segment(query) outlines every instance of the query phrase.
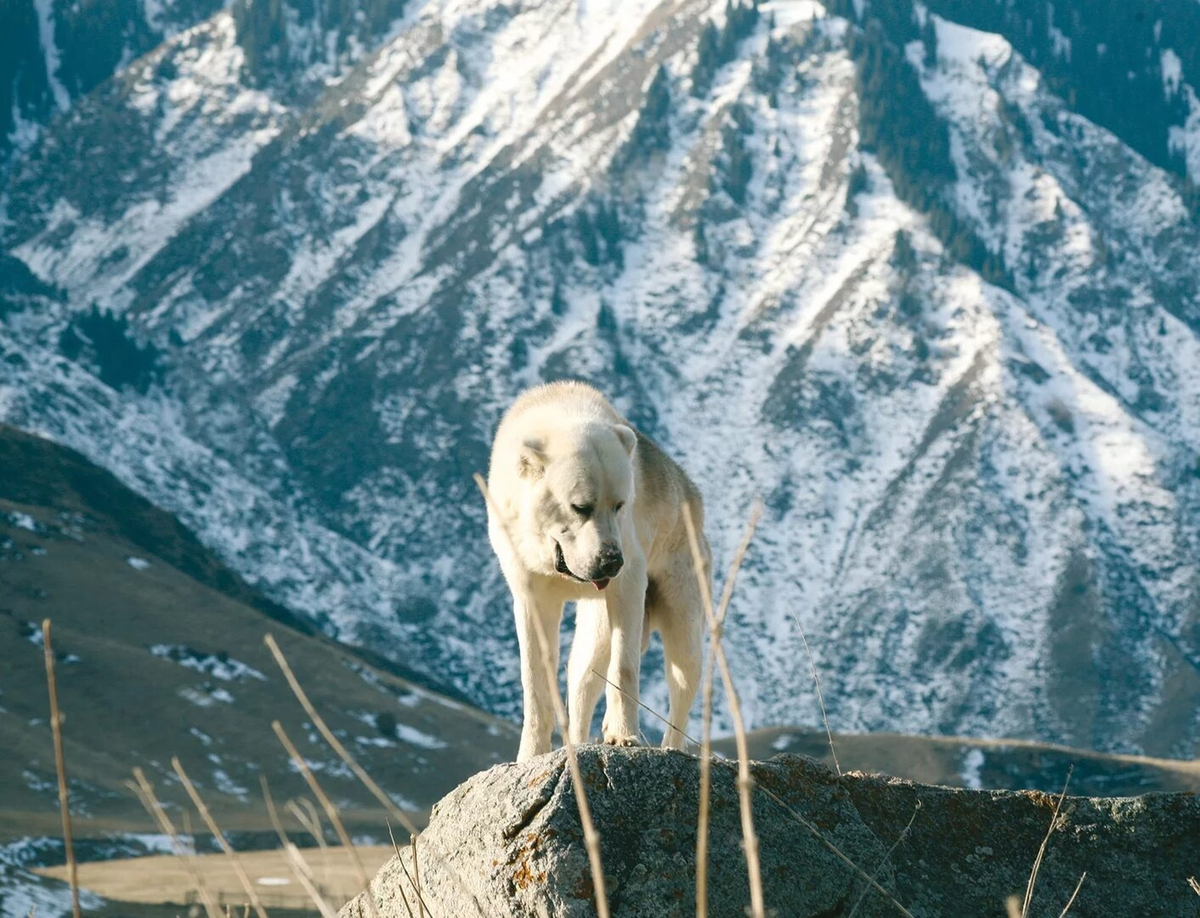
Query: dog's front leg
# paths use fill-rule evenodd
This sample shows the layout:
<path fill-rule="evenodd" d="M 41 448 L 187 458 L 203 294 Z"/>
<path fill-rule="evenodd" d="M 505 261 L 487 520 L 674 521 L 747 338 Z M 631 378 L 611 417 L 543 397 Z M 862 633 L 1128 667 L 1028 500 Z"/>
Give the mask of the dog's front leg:
<path fill-rule="evenodd" d="M 606 708 L 602 733 L 604 742 L 611 745 L 636 745 L 638 741 L 638 709 L 640 666 L 645 612 L 646 575 L 644 560 L 627 558 L 626 570 L 608 589 L 607 603 L 611 629 L 611 647 L 606 694 Z"/>
<path fill-rule="evenodd" d="M 531 597 L 516 596 L 513 601 L 520 655 L 524 716 L 517 761 L 522 762 L 551 750 L 551 739 L 555 719 L 551 692 L 558 692 L 557 678 L 560 650 L 561 603 L 552 607 Z"/>

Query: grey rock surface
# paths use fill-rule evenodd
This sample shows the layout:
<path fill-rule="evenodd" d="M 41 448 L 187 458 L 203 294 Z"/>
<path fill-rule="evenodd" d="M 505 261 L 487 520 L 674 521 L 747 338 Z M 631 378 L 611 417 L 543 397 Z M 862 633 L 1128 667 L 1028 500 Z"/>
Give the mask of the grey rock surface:
<path fill-rule="evenodd" d="M 901 915 L 900 904 L 916 916 L 1003 916 L 1005 897 L 1023 892 L 1052 818 L 1056 797 L 1037 792 L 975 791 L 924 785 L 880 775 L 835 773 L 806 756 L 784 755 L 753 764 L 755 825 L 759 835 L 766 906 L 778 918 Z M 468 780 L 436 805 L 417 852 L 422 900 L 430 916 L 511 918 L 596 915 L 593 888 L 574 792 L 562 750 L 526 763 L 499 765 Z M 1059 916 L 1084 872 L 1088 873 L 1070 913 L 1074 916 L 1200 916 L 1200 899 L 1187 884 L 1200 870 L 1200 799 L 1190 792 L 1126 798 L 1066 798 L 1039 872 L 1030 916 Z M 692 755 L 668 751 L 587 746 L 579 750 L 580 764 L 598 831 L 613 916 L 687 916 L 695 914 L 695 856 L 699 761 Z M 749 898 L 733 763 L 714 763 L 709 851 L 709 915 L 743 916 Z M 383 868 L 371 885 L 380 918 L 418 915 L 412 850 L 406 849 Z M 363 894 L 343 908 L 338 918 L 362 918 L 374 914 Z M 874 876 L 887 895 L 867 885 L 866 875 Z M 835 845 L 860 871 L 831 850 Z"/>

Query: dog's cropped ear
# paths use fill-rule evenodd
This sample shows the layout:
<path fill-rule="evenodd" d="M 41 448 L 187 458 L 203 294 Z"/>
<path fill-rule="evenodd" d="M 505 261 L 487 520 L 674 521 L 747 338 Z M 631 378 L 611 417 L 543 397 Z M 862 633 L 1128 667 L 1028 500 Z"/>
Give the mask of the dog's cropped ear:
<path fill-rule="evenodd" d="M 616 435 L 628 454 L 632 455 L 636 445 L 637 439 L 636 434 L 630 427 L 623 425 L 614 425 L 613 430 Z"/>
<path fill-rule="evenodd" d="M 539 438 L 527 438 L 522 445 L 520 453 L 518 470 L 520 477 L 535 480 L 543 475 L 548 460 L 545 451 L 545 441 Z"/>

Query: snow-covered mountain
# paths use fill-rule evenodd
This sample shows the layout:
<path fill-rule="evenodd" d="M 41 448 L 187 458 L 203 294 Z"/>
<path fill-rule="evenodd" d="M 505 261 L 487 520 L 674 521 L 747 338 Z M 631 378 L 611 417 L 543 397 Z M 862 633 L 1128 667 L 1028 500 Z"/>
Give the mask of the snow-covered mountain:
<path fill-rule="evenodd" d="M 816 723 L 815 698 L 795 616 L 813 643 L 833 728 L 1021 736 L 1107 749 L 1195 755 L 1200 738 L 1200 262 L 1191 182 L 1200 167 L 1188 13 L 1176 11 L 1142 27 L 1160 104 L 1130 115 L 1095 107 L 1094 67 L 1112 81 L 1144 89 L 1146 67 L 1125 77 L 1127 46 L 1083 54 L 1097 33 L 1069 3 L 1019 2 L 1037 28 L 991 4 L 771 0 L 754 7 L 707 0 L 410 0 L 406 7 L 243 3 L 179 32 L 72 102 L 13 163 L 6 187 L 0 293 L 0 419 L 66 442 L 181 518 L 246 579 L 340 637 L 437 675 L 496 713 L 519 709 L 515 634 L 470 474 L 485 467 L 490 429 L 522 386 L 568 375 L 592 380 L 685 464 L 705 495 L 716 558 L 728 561 L 754 499 L 766 507 L 732 610 L 727 640 L 751 723 Z M 318 40 L 346 21 L 359 24 L 337 55 Z M 660 669 L 646 665 L 649 703 L 664 707 Z"/>

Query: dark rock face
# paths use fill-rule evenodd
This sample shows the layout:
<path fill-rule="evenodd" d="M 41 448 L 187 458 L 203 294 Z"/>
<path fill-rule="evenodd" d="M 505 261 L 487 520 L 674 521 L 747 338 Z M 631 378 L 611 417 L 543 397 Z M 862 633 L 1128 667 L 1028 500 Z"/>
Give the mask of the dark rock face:
<path fill-rule="evenodd" d="M 1005 897 L 1022 893 L 1053 814 L 1055 797 L 1037 792 L 965 791 L 858 773 L 839 776 L 809 758 L 789 755 L 754 764 L 754 817 L 760 844 L 765 901 L 770 913 L 791 918 L 901 915 L 901 905 L 917 917 L 1003 915 Z M 430 914 L 460 916 L 594 916 L 593 887 L 565 754 L 559 751 L 522 765 L 503 764 L 473 777 L 436 805 L 428 829 L 417 844 L 422 896 Z M 1066 798 L 1037 879 L 1031 915 L 1059 915 L 1084 871 L 1088 874 L 1070 913 L 1076 915 L 1182 916 L 1200 913 L 1200 901 L 1186 882 L 1197 870 L 1196 840 L 1200 837 L 1200 798 L 1184 792 L 1129 798 Z M 587 746 L 579 750 L 580 763 L 601 844 L 613 916 L 684 916 L 693 914 L 699 759 L 679 752 Z M 738 812 L 735 766 L 719 761 L 714 764 L 709 850 L 709 914 L 741 917 L 750 899 Z M 417 915 L 411 848 L 383 868 L 371 886 L 382 918 L 408 915 L 402 897 Z M 372 914 L 363 895 L 342 909 L 339 918 L 358 918 Z M 868 886 L 866 876 L 874 876 L 891 898 Z M 830 849 L 831 843 L 862 870 L 855 870 Z"/>

